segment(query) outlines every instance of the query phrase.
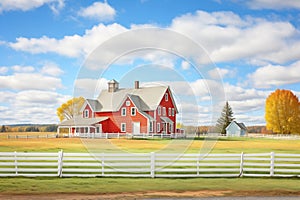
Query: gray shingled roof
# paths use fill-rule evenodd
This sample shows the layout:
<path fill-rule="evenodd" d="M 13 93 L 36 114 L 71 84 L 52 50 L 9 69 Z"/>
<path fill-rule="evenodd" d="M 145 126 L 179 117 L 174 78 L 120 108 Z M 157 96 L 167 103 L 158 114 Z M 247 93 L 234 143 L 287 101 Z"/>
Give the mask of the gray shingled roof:
<path fill-rule="evenodd" d="M 168 88 L 168 86 L 157 86 L 155 87 L 142 87 L 138 89 L 131 88 L 129 89 L 118 89 L 117 91 L 113 92 L 108 92 L 108 90 L 103 90 L 98 97 L 98 101 L 100 102 L 101 106 L 101 111 L 103 112 L 108 111 L 118 111 L 119 108 L 124 101 L 127 97 L 128 95 L 137 107 L 139 106 L 141 110 L 145 111 L 154 110 L 156 109 Z"/>
<path fill-rule="evenodd" d="M 236 122 L 237 125 L 242 129 L 247 130 L 247 127 L 243 124 L 245 123 L 238 123 Z"/>
<path fill-rule="evenodd" d="M 76 118 L 72 118 L 72 119 L 61 122 L 58 126 L 86 126 L 95 124 L 108 119 L 108 117 L 104 117 L 90 118 L 74 117 Z"/>
<path fill-rule="evenodd" d="M 100 111 L 102 107 L 98 100 L 88 99 L 86 99 L 86 100 L 91 107 L 94 112 Z"/>

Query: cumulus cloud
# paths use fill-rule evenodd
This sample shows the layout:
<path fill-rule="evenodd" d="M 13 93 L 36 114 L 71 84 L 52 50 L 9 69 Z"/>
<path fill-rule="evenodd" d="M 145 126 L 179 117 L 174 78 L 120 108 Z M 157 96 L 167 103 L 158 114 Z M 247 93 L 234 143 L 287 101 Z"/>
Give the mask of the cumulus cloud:
<path fill-rule="evenodd" d="M 300 61 L 299 61 L 287 66 L 275 65 L 273 65 L 269 64 L 269 65 L 258 68 L 254 73 L 248 75 L 249 80 L 251 84 L 255 87 L 260 88 L 265 88 L 276 87 L 288 84 L 299 83 L 300 81 Z"/>
<path fill-rule="evenodd" d="M 51 91 L 29 90 L 24 91 L 14 92 L 4 91 L 6 92 L 0 92 L 0 98 L 1 102 L 5 101 L 8 106 L 0 106 L 1 114 L 0 121 L 5 124 L 30 123 L 38 123 L 42 124 L 49 123 L 57 123 L 58 119 L 56 115 L 56 108 L 66 101 L 72 97 L 60 94 L 56 92 Z"/>
<path fill-rule="evenodd" d="M 41 72 L 43 74 L 54 76 L 58 76 L 62 74 L 63 74 L 63 70 L 61 68 L 60 69 L 58 65 L 52 62 L 46 62 L 44 66 L 42 67 Z"/>
<path fill-rule="evenodd" d="M 35 71 L 35 68 L 31 66 L 26 66 L 14 65 L 16 66 L 12 66 L 11 69 L 15 72 L 22 72 L 20 73 L 25 72 L 31 72 Z"/>
<path fill-rule="evenodd" d="M 83 17 L 95 19 L 99 21 L 112 21 L 114 18 L 116 14 L 116 12 L 114 8 L 110 6 L 106 1 L 105 3 L 99 2 L 94 2 L 91 6 L 84 8 L 81 9 L 78 13 L 78 15 Z"/>
<path fill-rule="evenodd" d="M 254 60 L 257 62 L 267 62 L 282 63 L 292 60 L 300 59 L 300 54 L 296 54 L 300 49 L 300 43 L 296 41 L 300 33 L 291 23 L 283 21 L 269 21 L 264 19 L 251 17 L 242 17 L 232 12 L 212 12 L 198 11 L 192 14 L 187 14 L 174 18 L 172 22 L 168 28 L 188 36 L 197 42 L 208 54 L 213 62 L 221 62 L 241 59 Z M 59 39 L 44 36 L 40 38 L 29 38 L 21 37 L 17 38 L 15 42 L 7 43 L 10 47 L 16 50 L 29 52 L 34 54 L 51 52 L 70 57 L 75 57 L 88 55 L 99 45 L 116 35 L 126 31 L 138 28 L 134 26 L 128 29 L 119 24 L 115 23 L 107 25 L 100 24 L 90 29 L 86 30 L 83 35 L 69 35 Z M 174 47 L 174 41 L 181 42 L 172 38 L 159 37 L 152 41 L 147 35 L 136 35 L 132 34 L 132 42 L 130 39 L 119 44 L 115 48 L 124 49 L 133 45 L 133 40 L 136 45 L 145 42 L 145 38 L 149 40 L 153 44 L 161 44 L 162 47 L 180 49 L 188 55 L 194 56 L 193 48 L 184 47 L 179 45 Z M 108 57 L 116 49 L 110 49 L 100 57 Z M 199 54 L 198 59 L 207 62 L 207 58 Z M 149 36 L 154 33 L 149 28 Z"/>
<path fill-rule="evenodd" d="M 184 70 L 188 70 L 190 68 L 190 64 L 186 61 L 182 61 L 181 64 L 181 68 Z"/>
<path fill-rule="evenodd" d="M 274 9 L 278 10 L 283 9 L 300 9 L 300 2 L 295 0 L 283 0 L 285 1 L 279 0 L 246 0 L 248 1 L 244 1 L 250 8 L 255 9 Z"/>
<path fill-rule="evenodd" d="M 63 87 L 62 86 L 61 79 L 54 77 L 45 76 L 41 74 L 33 73 L 16 73 L 12 75 L 2 76 L 0 76 L 0 89 L 23 90 L 28 90 L 32 89 L 39 90 L 56 90 Z"/>
<path fill-rule="evenodd" d="M 83 36 L 80 36 L 76 34 L 71 36 L 66 36 L 61 39 L 50 38 L 46 36 L 39 38 L 29 38 L 21 37 L 17 38 L 15 43 L 9 43 L 9 46 L 16 50 L 29 52 L 33 54 L 42 53 L 55 53 L 69 57 L 77 57 L 89 54 L 93 50 L 100 44 L 113 36 L 125 31 L 127 29 L 122 26 L 118 24 L 113 24 L 105 26 L 104 24 L 99 24 L 98 26 L 94 26 L 92 29 L 86 30 Z"/>
<path fill-rule="evenodd" d="M 17 10 L 28 11 L 34 9 L 35 9 L 44 5 L 47 4 L 54 13 L 57 14 L 61 8 L 62 9 L 64 6 L 64 0 L 37 0 L 39 1 L 33 0 L 1 0 L 0 5 L 0 13 L 4 11 L 12 11 Z"/>
<path fill-rule="evenodd" d="M 8 67 L 3 66 L 1 67 L 0 68 L 0 74 L 6 74 L 8 71 Z"/>

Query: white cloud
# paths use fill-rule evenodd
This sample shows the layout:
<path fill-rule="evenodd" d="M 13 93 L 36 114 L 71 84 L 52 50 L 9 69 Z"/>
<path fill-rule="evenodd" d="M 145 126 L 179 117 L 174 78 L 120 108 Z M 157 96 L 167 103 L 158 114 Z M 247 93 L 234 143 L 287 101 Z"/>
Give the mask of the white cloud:
<path fill-rule="evenodd" d="M 0 68 L 0 74 L 6 74 L 8 71 L 8 67 L 3 66 L 1 67 Z"/>
<path fill-rule="evenodd" d="M 60 105 L 72 97 L 64 95 L 51 91 L 47 91 L 25 90 L 27 91 L 22 91 L 14 93 L 15 92 L 0 92 L 0 100 L 7 100 L 4 102 L 8 105 L 3 106 L 2 107 L 0 103 L 0 108 L 1 112 L 0 121 L 5 124 L 33 123 L 38 123 L 42 124 L 49 123 L 58 123 L 58 118 L 56 115 L 56 110 Z"/>
<path fill-rule="evenodd" d="M 294 50 L 300 49 L 300 44 L 295 44 L 295 40 L 298 36 L 298 32 L 294 26 L 291 23 L 282 21 L 268 21 L 264 19 L 251 17 L 248 16 L 243 18 L 231 12 L 216 12 L 210 13 L 202 11 L 198 11 L 194 14 L 188 14 L 175 18 L 170 26 L 170 28 L 186 35 L 198 42 L 208 53 L 213 62 L 220 62 L 241 59 L 250 59 L 266 60 L 276 62 L 285 61 L 289 59 L 299 59 L 300 55 L 296 53 L 297 51 L 290 52 L 290 47 L 292 46 Z M 275 54 L 280 54 L 280 60 Z"/>
<path fill-rule="evenodd" d="M 47 4 L 54 13 L 57 14 L 61 8 L 62 9 L 64 6 L 64 0 L 1 0 L 0 5 L 0 13 L 4 11 L 12 11 L 17 10 L 28 11 L 34 9 L 35 9 L 44 5 Z"/>
<path fill-rule="evenodd" d="M 300 1 L 296 0 L 247 0 L 249 1 L 245 1 L 248 6 L 253 9 L 287 9 L 291 8 L 300 9 Z"/>
<path fill-rule="evenodd" d="M 41 72 L 43 74 L 54 76 L 58 76 L 62 74 L 63 74 L 63 70 L 58 67 L 60 66 L 57 66 L 57 64 L 50 62 L 46 62 L 44 66 L 42 67 Z"/>
<path fill-rule="evenodd" d="M 94 2 L 92 5 L 86 8 L 82 8 L 78 13 L 79 16 L 96 19 L 96 20 L 101 21 L 109 21 L 113 20 L 116 14 L 116 12 L 114 8 L 110 6 L 106 1 L 105 3 L 99 2 Z"/>
<path fill-rule="evenodd" d="M 14 72 L 33 72 L 35 70 L 34 67 L 30 66 L 24 66 L 16 65 L 11 67 Z"/>
<path fill-rule="evenodd" d="M 298 61 L 288 66 L 272 65 L 270 64 L 266 66 L 259 68 L 253 73 L 248 75 L 249 80 L 251 84 L 255 87 L 260 88 L 264 88 L 277 87 L 283 85 L 296 83 L 300 83 L 300 61 Z"/>
<path fill-rule="evenodd" d="M 50 77 L 35 73 L 14 73 L 16 74 L 5 76 L 0 76 L 0 89 L 24 90 L 28 90 L 32 89 L 39 90 L 57 90 L 58 88 L 62 88 L 61 79 L 56 78 L 54 77 Z"/>
<path fill-rule="evenodd" d="M 76 79 L 74 85 L 74 90 L 75 96 L 82 96 L 86 98 L 97 98 L 99 94 L 103 89 L 107 89 L 107 86 L 108 80 L 103 78 L 97 79 L 86 78 L 82 78 L 80 79 Z"/>
<path fill-rule="evenodd" d="M 182 61 L 181 64 L 181 68 L 184 70 L 188 70 L 190 68 L 190 64 L 186 61 Z"/>
<path fill-rule="evenodd" d="M 231 72 L 227 69 L 221 68 L 216 68 L 212 70 L 211 70 L 208 72 L 209 76 L 213 79 L 217 79 L 224 78 L 224 76 L 229 74 Z"/>
<path fill-rule="evenodd" d="M 70 57 L 77 57 L 89 54 L 93 50 L 99 45 L 103 42 L 112 37 L 126 30 L 122 25 L 116 24 L 107 25 L 99 24 L 98 26 L 94 26 L 92 29 L 86 30 L 84 35 L 82 36 L 77 35 L 67 36 L 61 39 L 50 38 L 46 36 L 39 38 L 27 38 L 21 37 L 17 38 L 15 43 L 9 43 L 10 47 L 16 50 L 29 52 L 34 54 L 41 53 L 46 53 L 51 52 Z"/>
<path fill-rule="evenodd" d="M 300 42 L 296 42 L 300 32 L 290 23 L 282 21 L 268 21 L 264 19 L 251 17 L 248 16 L 243 18 L 231 12 L 216 12 L 210 13 L 203 11 L 198 11 L 194 14 L 187 14 L 173 19 L 169 28 L 185 35 L 194 40 L 203 47 L 210 57 L 213 62 L 221 62 L 241 59 L 252 60 L 258 63 L 269 61 L 276 63 L 286 62 L 292 60 L 300 59 L 300 54 L 296 53 L 300 51 Z M 147 25 L 134 25 L 129 29 L 119 24 L 114 23 L 109 25 L 100 24 L 90 29 L 86 30 L 83 35 L 71 35 L 58 39 L 45 36 L 38 38 L 30 38 L 20 37 L 13 43 L 7 43 L 12 49 L 29 52 L 34 54 L 51 52 L 70 57 L 86 56 L 101 44 L 116 35 L 130 30 L 134 30 Z M 156 44 L 167 49 L 177 50 L 189 56 L 196 56 L 193 48 L 182 45 L 174 46 L 174 41 L 180 44 L 175 38 L 157 37 L 153 40 L 153 34 L 160 34 L 152 29 L 148 29 L 149 35 L 139 35 L 132 32 L 132 38 L 126 40 L 116 42 L 115 46 L 111 45 L 109 51 L 104 52 L 100 59 L 104 59 L 125 49 L 143 44 L 147 45 L 152 44 Z M 205 53 L 202 55 L 197 55 L 197 62 L 202 63 L 206 63 L 210 61 Z M 96 63 L 99 63 L 99 56 L 97 56 Z"/>

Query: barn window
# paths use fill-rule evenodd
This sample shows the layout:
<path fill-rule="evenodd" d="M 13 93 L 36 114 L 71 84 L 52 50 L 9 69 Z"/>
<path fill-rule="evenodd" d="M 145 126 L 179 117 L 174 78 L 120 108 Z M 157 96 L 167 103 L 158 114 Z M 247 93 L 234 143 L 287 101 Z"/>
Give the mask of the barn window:
<path fill-rule="evenodd" d="M 88 118 L 89 116 L 89 110 L 87 109 L 85 110 L 84 111 L 84 118 Z"/>
<path fill-rule="evenodd" d="M 172 116 L 175 116 L 175 110 L 176 109 L 172 108 Z"/>
<path fill-rule="evenodd" d="M 126 123 L 121 123 L 121 132 L 126 132 Z"/>
<path fill-rule="evenodd" d="M 171 110 L 173 109 L 169 108 L 168 111 L 168 115 L 171 116 L 172 114 Z"/>
<path fill-rule="evenodd" d="M 121 110 L 121 116 L 126 116 L 126 107 L 123 107 Z"/>
<path fill-rule="evenodd" d="M 126 106 L 130 106 L 130 101 L 128 99 L 126 102 Z"/>
<path fill-rule="evenodd" d="M 161 106 L 158 106 L 158 114 L 160 117 L 161 113 Z"/>
<path fill-rule="evenodd" d="M 136 109 L 137 108 L 133 107 L 131 109 L 131 116 L 135 116 L 136 114 Z"/>
<path fill-rule="evenodd" d="M 168 101 L 168 93 L 166 93 L 165 96 L 165 101 Z"/>
<path fill-rule="evenodd" d="M 163 116 L 166 116 L 166 109 L 167 108 L 163 107 Z"/>

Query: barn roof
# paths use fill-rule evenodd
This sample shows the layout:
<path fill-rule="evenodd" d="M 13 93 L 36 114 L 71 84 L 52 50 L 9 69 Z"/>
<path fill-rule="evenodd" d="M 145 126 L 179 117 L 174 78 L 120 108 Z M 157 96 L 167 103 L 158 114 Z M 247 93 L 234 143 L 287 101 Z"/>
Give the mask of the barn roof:
<path fill-rule="evenodd" d="M 165 93 L 168 88 L 168 86 L 157 86 L 155 87 L 141 87 L 137 89 L 133 88 L 126 89 L 124 88 L 118 89 L 114 92 L 108 92 L 108 90 L 103 90 L 100 94 L 97 99 L 99 102 L 101 106 L 101 110 L 99 110 L 103 112 L 110 111 L 118 111 L 119 108 L 124 101 L 126 97 L 129 97 L 138 108 L 144 111 L 155 110 L 159 104 Z"/>

